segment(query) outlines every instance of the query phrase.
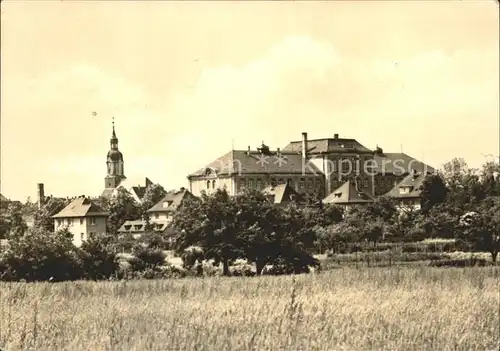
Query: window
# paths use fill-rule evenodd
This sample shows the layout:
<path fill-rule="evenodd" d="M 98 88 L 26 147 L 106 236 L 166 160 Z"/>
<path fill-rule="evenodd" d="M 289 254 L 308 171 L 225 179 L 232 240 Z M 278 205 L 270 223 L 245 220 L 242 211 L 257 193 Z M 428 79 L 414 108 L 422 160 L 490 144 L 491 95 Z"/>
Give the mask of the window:
<path fill-rule="evenodd" d="M 285 184 L 286 183 L 285 180 L 286 179 L 280 178 L 279 177 L 278 184 Z"/>
<path fill-rule="evenodd" d="M 96 225 L 96 218 L 95 217 L 91 217 L 90 220 L 90 224 L 92 225 Z"/>
<path fill-rule="evenodd" d="M 81 241 L 85 240 L 84 239 L 84 233 L 81 233 Z"/>
<path fill-rule="evenodd" d="M 301 178 L 299 184 L 299 188 L 301 188 L 301 189 L 305 187 L 305 179 L 303 178 Z"/>
<path fill-rule="evenodd" d="M 83 225 L 84 223 L 84 219 L 82 218 L 80 218 L 80 225 Z"/>
<path fill-rule="evenodd" d="M 345 173 L 350 173 L 354 167 L 353 163 L 350 159 L 346 158 L 344 158 L 340 160 L 340 165 L 342 173 L 347 174 Z"/>
<path fill-rule="evenodd" d="M 257 178 L 256 183 L 256 187 L 257 189 L 261 189 L 262 185 L 262 181 L 261 178 Z"/>
<path fill-rule="evenodd" d="M 208 190 L 210 187 L 210 180 L 207 180 L 206 187 Z"/>
<path fill-rule="evenodd" d="M 157 213 L 154 214 L 155 219 L 158 219 L 159 218 L 159 214 Z"/>
<path fill-rule="evenodd" d="M 248 184 L 249 188 L 253 188 L 254 186 L 254 181 L 251 177 L 249 180 L 248 178 Z"/>
<path fill-rule="evenodd" d="M 216 184 L 215 180 L 212 180 L 212 188 L 215 189 Z"/>
<path fill-rule="evenodd" d="M 240 186 L 241 188 L 245 188 L 246 186 L 246 181 L 245 179 L 241 179 L 240 182 Z"/>
<path fill-rule="evenodd" d="M 287 184 L 290 186 L 292 186 L 293 182 L 293 179 L 292 178 L 288 178 L 287 180 Z"/>
<path fill-rule="evenodd" d="M 308 179 L 307 183 L 307 187 L 308 189 L 312 189 L 314 186 L 314 180 L 310 178 L 311 179 Z"/>
<path fill-rule="evenodd" d="M 364 180 L 363 178 L 363 186 L 366 188 L 370 187 L 369 186 L 369 181 L 366 177 Z"/>
<path fill-rule="evenodd" d="M 275 178 L 271 178 L 270 182 L 272 187 L 276 186 L 277 183 Z"/>
<path fill-rule="evenodd" d="M 96 234 L 95 232 L 90 232 L 89 237 L 91 238 L 95 238 Z"/>

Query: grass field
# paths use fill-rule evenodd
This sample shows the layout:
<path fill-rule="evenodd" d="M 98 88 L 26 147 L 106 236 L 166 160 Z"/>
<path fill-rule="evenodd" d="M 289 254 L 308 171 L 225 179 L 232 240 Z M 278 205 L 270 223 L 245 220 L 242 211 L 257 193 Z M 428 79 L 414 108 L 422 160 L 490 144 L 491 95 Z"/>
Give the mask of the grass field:
<path fill-rule="evenodd" d="M 415 269 L 405 268 L 340 269 L 318 274 L 280 277 L 234 278 L 209 278 L 170 280 L 116 282 L 35 283 L 0 283 L 0 345 L 9 350 L 278 350 L 496 350 L 499 345 L 499 267 L 438 269 L 423 267 Z"/>

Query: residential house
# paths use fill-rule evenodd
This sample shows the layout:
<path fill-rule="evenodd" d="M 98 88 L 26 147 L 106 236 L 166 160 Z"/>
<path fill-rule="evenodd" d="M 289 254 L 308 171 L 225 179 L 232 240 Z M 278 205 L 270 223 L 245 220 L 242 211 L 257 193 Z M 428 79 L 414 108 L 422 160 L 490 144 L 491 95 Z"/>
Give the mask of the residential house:
<path fill-rule="evenodd" d="M 267 187 L 262 191 L 269 199 L 273 203 L 278 205 L 291 203 L 304 204 L 307 202 L 304 196 L 296 192 L 294 188 L 287 184 L 279 184 L 277 185 L 271 185 Z"/>
<path fill-rule="evenodd" d="M 374 191 L 375 196 L 380 196 L 387 193 L 406 177 L 414 171 L 421 173 L 434 173 L 436 169 L 404 153 L 384 153 L 382 148 L 377 146 L 376 150 L 374 152 L 374 175 L 373 177 Z"/>
<path fill-rule="evenodd" d="M 164 233 L 167 229 L 172 221 L 174 214 L 188 198 L 195 199 L 197 198 L 185 188 L 181 188 L 180 190 L 174 190 L 170 191 L 157 203 L 147 211 L 149 218 L 151 229 L 155 231 Z M 130 233 L 134 235 L 134 237 L 138 237 L 145 232 L 146 226 L 146 220 L 134 220 L 132 221 L 127 221 L 119 228 L 119 234 Z"/>
<path fill-rule="evenodd" d="M 103 211 L 87 197 L 82 196 L 75 199 L 57 214 L 53 216 L 54 220 L 54 227 L 55 231 L 67 228 L 73 235 L 73 242 L 75 246 L 79 246 L 92 235 L 105 234 L 107 225 L 108 213 Z"/>
<path fill-rule="evenodd" d="M 334 204 L 339 206 L 347 210 L 357 206 L 363 206 L 371 203 L 374 201 L 374 197 L 369 193 L 369 191 L 362 186 L 361 179 L 357 178 L 359 179 L 353 180 L 349 180 L 336 189 L 331 192 L 331 194 L 326 197 L 322 200 L 322 203 L 327 204 Z"/>
<path fill-rule="evenodd" d="M 225 188 L 230 195 L 240 194 L 246 188 L 262 190 L 267 187 L 282 184 L 287 184 L 300 194 L 312 194 L 323 193 L 324 175 L 315 165 L 306 165 L 302 155 L 295 152 L 283 152 L 278 149 L 272 152 L 268 146 L 263 143 L 257 150 L 252 150 L 249 146 L 247 150 L 233 150 L 220 157 L 201 169 L 188 176 L 190 192 L 196 196 L 200 196 L 202 192 L 211 193 L 218 189 Z"/>
<path fill-rule="evenodd" d="M 421 199 L 422 185 L 428 174 L 415 171 L 410 174 L 406 176 L 403 180 L 396 184 L 386 195 L 391 198 L 394 199 L 397 205 L 400 209 L 405 208 L 410 208 L 418 211 L 421 207 Z"/>

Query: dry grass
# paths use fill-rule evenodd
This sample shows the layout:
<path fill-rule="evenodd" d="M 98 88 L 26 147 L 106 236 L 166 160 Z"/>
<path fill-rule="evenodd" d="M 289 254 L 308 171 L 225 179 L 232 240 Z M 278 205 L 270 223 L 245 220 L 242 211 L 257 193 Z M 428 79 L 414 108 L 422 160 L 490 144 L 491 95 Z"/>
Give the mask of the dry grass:
<path fill-rule="evenodd" d="M 225 278 L 117 282 L 83 282 L 54 284 L 44 283 L 28 284 L 16 283 L 0 285 L 1 296 L 0 321 L 1 325 L 0 342 L 8 350 L 30 349 L 39 350 L 300 350 L 498 350 L 499 314 L 499 272 L 497 267 L 461 269 L 387 269 L 337 270 L 320 274 L 291 277 Z"/>

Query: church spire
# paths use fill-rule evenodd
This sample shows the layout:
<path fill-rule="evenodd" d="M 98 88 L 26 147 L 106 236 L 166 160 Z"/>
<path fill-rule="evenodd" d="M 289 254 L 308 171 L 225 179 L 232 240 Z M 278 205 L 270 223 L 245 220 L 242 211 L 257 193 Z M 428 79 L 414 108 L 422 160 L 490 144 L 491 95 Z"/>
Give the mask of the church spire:
<path fill-rule="evenodd" d="M 115 128 L 114 118 L 113 116 L 112 123 L 112 136 L 110 140 L 111 148 L 117 150 L 118 148 L 118 139 L 116 135 Z"/>

